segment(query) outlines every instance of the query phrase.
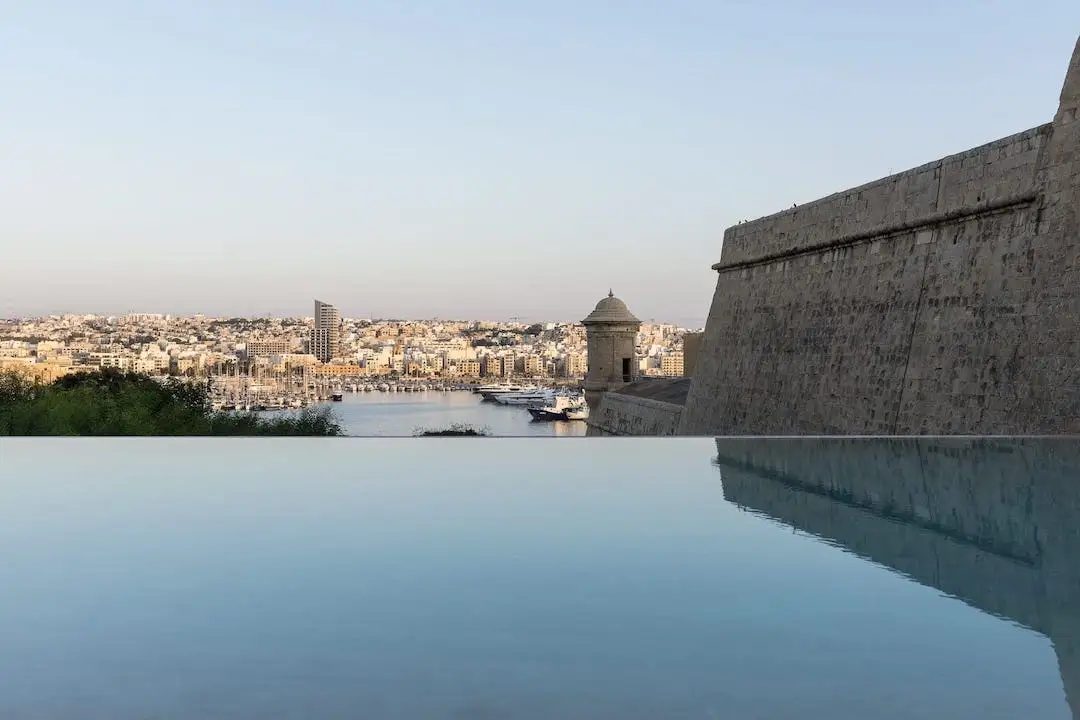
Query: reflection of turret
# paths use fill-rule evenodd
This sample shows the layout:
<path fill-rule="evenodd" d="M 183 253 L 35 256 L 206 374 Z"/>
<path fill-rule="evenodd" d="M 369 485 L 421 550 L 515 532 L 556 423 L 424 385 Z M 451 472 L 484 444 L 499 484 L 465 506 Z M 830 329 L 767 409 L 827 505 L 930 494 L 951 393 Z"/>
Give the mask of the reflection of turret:
<path fill-rule="evenodd" d="M 918 439 L 890 440 L 808 439 L 768 440 L 734 438 L 717 440 L 716 464 L 722 472 L 724 495 L 730 501 L 836 543 L 840 547 L 956 597 L 981 610 L 1010 619 L 1047 636 L 1055 647 L 1065 692 L 1074 716 L 1080 719 L 1080 442 L 1064 440 L 1008 440 Z"/>

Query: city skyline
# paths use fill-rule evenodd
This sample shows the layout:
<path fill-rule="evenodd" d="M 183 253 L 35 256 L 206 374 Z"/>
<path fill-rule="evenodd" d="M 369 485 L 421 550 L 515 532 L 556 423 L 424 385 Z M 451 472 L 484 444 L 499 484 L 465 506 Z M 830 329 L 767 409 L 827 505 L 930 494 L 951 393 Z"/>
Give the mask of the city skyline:
<path fill-rule="evenodd" d="M 579 379 L 586 373 L 591 348 L 587 323 L 557 323 L 537 324 L 434 321 L 368 321 L 343 318 L 334 306 L 315 300 L 315 318 L 293 319 L 174 317 L 148 312 L 108 318 L 79 315 L 0 323 L 0 374 L 12 371 L 24 376 L 51 380 L 68 375 L 108 369 L 154 375 L 166 374 L 189 377 L 238 374 L 285 378 L 307 373 L 326 379 L 368 379 L 380 377 L 443 378 L 517 377 Z M 670 325 L 640 324 L 629 341 L 639 349 L 632 375 L 681 376 L 685 369 L 683 349 L 689 330 Z"/>
<path fill-rule="evenodd" d="M 260 313 L 248 315 L 204 313 L 173 313 L 141 308 L 129 308 L 120 312 L 95 312 L 90 310 L 19 315 L 0 315 L 0 322 L 17 322 L 38 319 L 91 316 L 99 318 L 109 318 L 122 319 L 134 316 L 157 316 L 178 319 L 192 319 L 200 317 L 208 319 L 246 319 L 255 321 L 263 319 L 278 320 L 313 320 L 317 316 L 311 312 L 279 313 Z M 499 317 L 489 315 L 478 317 L 462 317 L 444 316 L 414 317 L 402 315 L 374 315 L 342 312 L 334 305 L 339 312 L 341 320 L 350 322 L 461 323 L 529 324 L 580 324 L 582 318 L 564 318 L 519 316 Z M 701 318 L 699 322 L 680 322 L 672 319 L 650 317 L 646 321 L 652 325 L 669 325 L 687 329 L 699 329 L 704 326 L 705 318 Z"/>
<path fill-rule="evenodd" d="M 0 29 L 0 63 L 15 70 L 0 79 L 6 110 L 0 117 L 0 233 L 6 252 L 0 268 L 0 316 L 157 311 L 180 315 L 303 315 L 313 289 L 355 317 L 580 319 L 610 285 L 643 317 L 699 326 L 707 314 L 725 227 L 866 181 L 1042 123 L 1053 110 L 1062 55 L 1072 47 L 1080 6 L 1061 0 L 1042 6 L 1056 23 L 1006 2 L 910 3 L 898 8 L 839 2 L 823 7 L 781 0 L 753 5 L 687 1 L 661 6 L 643 3 L 423 3 L 402 7 L 324 2 L 218 6 L 61 1 L 13 9 Z"/>

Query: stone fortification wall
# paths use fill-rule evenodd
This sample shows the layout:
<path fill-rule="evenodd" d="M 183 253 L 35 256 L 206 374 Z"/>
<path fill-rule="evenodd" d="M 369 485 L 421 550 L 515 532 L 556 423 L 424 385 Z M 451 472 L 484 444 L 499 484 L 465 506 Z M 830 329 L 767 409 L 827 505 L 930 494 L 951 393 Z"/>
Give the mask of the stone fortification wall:
<path fill-rule="evenodd" d="M 643 379 L 618 390 L 604 393 L 597 410 L 590 412 L 588 423 L 593 434 L 637 436 L 669 436 L 677 433 L 689 382 L 688 378 L 670 379 Z"/>
<path fill-rule="evenodd" d="M 1080 120 L 1080 46 L 1078 42 L 1054 122 L 753 222 L 737 225 L 725 233 L 718 280 L 690 394 L 681 421 L 680 434 L 909 434 L 1080 433 Z"/>
<path fill-rule="evenodd" d="M 902 231 L 908 225 L 917 226 L 954 213 L 964 213 L 999 204 L 1011 205 L 1014 201 L 1030 197 L 1035 188 L 1035 175 L 1039 153 L 1051 131 L 1052 124 L 1042 126 L 903 172 L 752 222 L 734 226 L 724 232 L 723 260 L 717 267 L 767 261 L 770 257 L 817 250 L 823 246 Z"/>
<path fill-rule="evenodd" d="M 597 411 L 590 414 L 588 424 L 603 434 L 630 436 L 669 436 L 677 434 L 683 406 L 609 392 L 605 394 Z"/>

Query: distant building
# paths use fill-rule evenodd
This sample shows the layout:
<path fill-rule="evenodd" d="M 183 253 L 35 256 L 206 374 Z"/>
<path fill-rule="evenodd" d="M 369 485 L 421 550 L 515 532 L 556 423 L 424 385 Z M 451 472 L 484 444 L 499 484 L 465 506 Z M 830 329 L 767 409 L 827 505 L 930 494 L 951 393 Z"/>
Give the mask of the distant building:
<path fill-rule="evenodd" d="M 286 354 L 292 352 L 293 348 L 291 343 L 286 340 L 248 340 L 245 345 L 244 355 L 245 359 L 250 359 L 258 357 L 267 358 L 276 354 Z"/>
<path fill-rule="evenodd" d="M 544 364 L 542 358 L 538 355 L 530 354 L 523 357 L 522 370 L 525 375 L 531 377 L 537 377 L 542 374 Z"/>
<path fill-rule="evenodd" d="M 479 361 L 470 359 L 456 361 L 459 374 L 466 377 L 479 377 L 481 370 L 481 364 Z"/>
<path fill-rule="evenodd" d="M 487 377 L 495 377 L 501 374 L 502 363 L 500 358 L 490 355 L 485 355 L 480 359 L 481 369 L 481 375 Z"/>
<path fill-rule="evenodd" d="M 582 353 L 571 353 L 567 356 L 566 369 L 568 377 L 584 377 L 587 371 L 587 355 Z"/>
<path fill-rule="evenodd" d="M 154 323 L 166 321 L 168 316 L 156 313 L 130 313 L 122 318 L 123 322 L 131 324 L 138 323 Z"/>
<path fill-rule="evenodd" d="M 63 376 L 80 370 L 81 368 L 54 362 L 42 363 L 35 363 L 20 359 L 0 358 L 0 373 L 14 372 L 24 377 L 45 383 L 50 383 Z"/>
<path fill-rule="evenodd" d="M 346 364 L 326 364 L 314 366 L 313 372 L 316 377 L 359 377 L 367 374 L 365 370 L 361 365 L 352 363 Z"/>
<path fill-rule="evenodd" d="M 671 377 L 680 377 L 684 375 L 684 353 L 675 351 L 668 353 L 662 356 L 660 360 L 660 368 L 662 376 Z"/>
<path fill-rule="evenodd" d="M 96 352 L 90 354 L 90 365 L 102 369 L 116 369 L 124 372 L 131 371 L 133 359 L 131 356 L 120 353 L 110 352 Z"/>
<path fill-rule="evenodd" d="M 340 355 L 341 321 L 340 311 L 334 306 L 315 300 L 314 326 L 311 332 L 310 351 L 320 362 L 327 362 Z"/>
<path fill-rule="evenodd" d="M 502 356 L 486 355 L 481 358 L 481 375 L 487 377 L 511 377 L 514 373 L 514 356 Z"/>
<path fill-rule="evenodd" d="M 290 370 L 294 368 L 312 367 L 320 362 L 313 355 L 300 353 L 276 353 L 269 356 L 269 364 L 272 369 L 277 370 Z"/>

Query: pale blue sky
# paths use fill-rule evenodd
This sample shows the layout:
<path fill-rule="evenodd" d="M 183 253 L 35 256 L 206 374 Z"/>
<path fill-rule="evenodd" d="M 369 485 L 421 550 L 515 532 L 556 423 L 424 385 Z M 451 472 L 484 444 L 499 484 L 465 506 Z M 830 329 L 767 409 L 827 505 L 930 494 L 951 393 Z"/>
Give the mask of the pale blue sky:
<path fill-rule="evenodd" d="M 310 314 L 313 296 L 337 304 L 347 316 L 579 319 L 611 287 L 642 317 L 697 325 L 705 320 L 725 227 L 1050 121 L 1080 23 L 1077 0 L 742 1 L 704 0 L 174 0 L 13 0 L 0 6 L 0 316 L 61 312 L 166 312 L 222 314 Z"/>

